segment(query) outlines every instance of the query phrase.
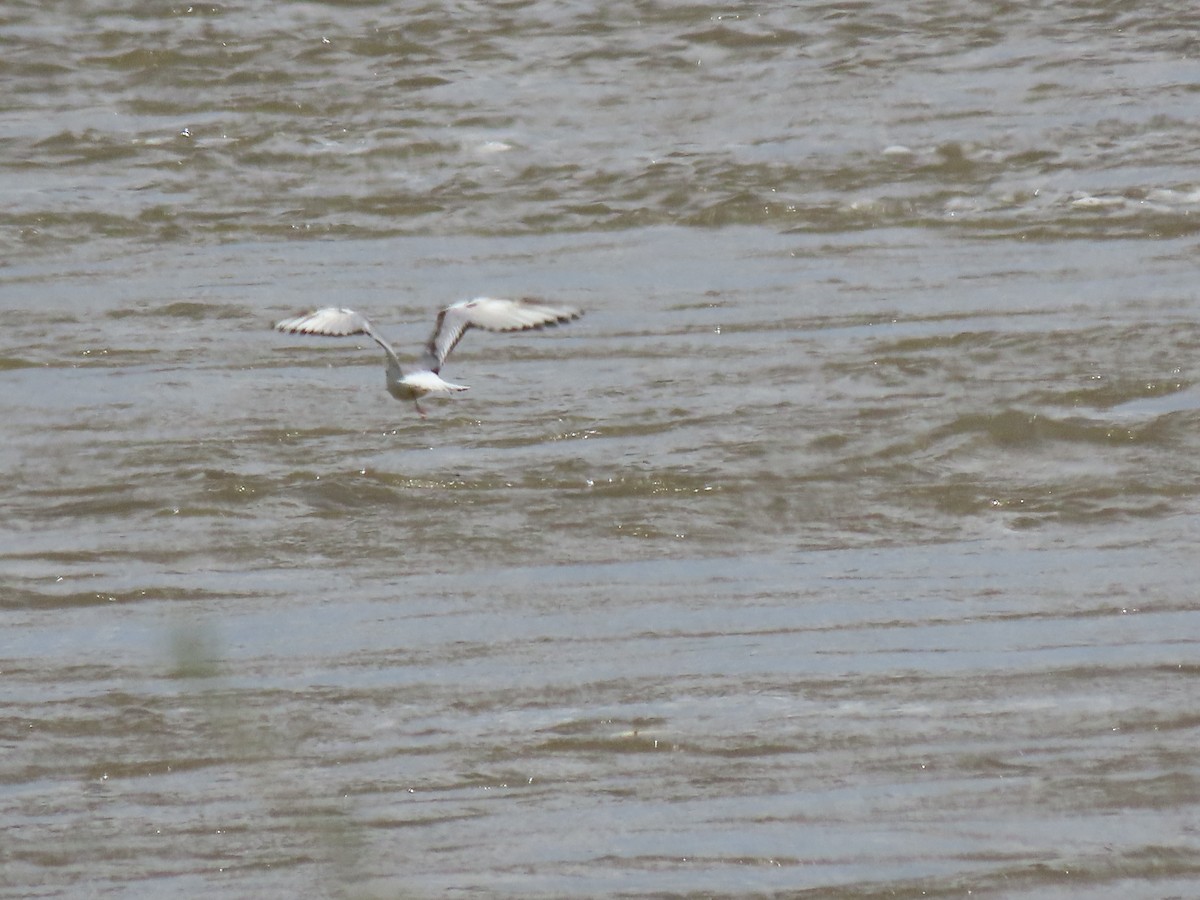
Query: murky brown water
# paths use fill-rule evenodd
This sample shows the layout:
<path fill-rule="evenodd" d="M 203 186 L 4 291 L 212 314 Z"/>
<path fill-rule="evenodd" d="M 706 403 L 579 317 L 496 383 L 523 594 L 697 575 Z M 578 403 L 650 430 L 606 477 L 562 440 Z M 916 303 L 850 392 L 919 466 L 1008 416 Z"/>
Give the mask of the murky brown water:
<path fill-rule="evenodd" d="M 847 896 L 1195 897 L 1200 883 L 1200 604 L 1194 583 L 1200 524 L 1197 26 L 1193 5 L 801 5 L 786 9 L 638 3 L 599 8 L 537 1 L 495 4 L 7 5 L 0 11 L 0 474 L 0 897 Z M 588 310 L 582 321 L 545 334 L 468 336 L 445 372 L 473 389 L 420 418 L 384 393 L 382 356 L 370 341 L 301 339 L 271 332 L 275 319 L 326 303 L 354 305 L 406 347 L 423 341 L 439 303 L 479 294 L 547 296 Z"/>

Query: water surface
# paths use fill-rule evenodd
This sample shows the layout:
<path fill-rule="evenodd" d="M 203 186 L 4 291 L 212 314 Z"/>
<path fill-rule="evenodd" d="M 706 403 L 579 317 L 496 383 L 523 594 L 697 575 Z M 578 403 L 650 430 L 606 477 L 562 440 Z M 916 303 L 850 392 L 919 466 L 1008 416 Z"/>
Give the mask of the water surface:
<path fill-rule="evenodd" d="M 0 312 L 0 509 L 0 893 L 4 896 L 902 896 L 1156 897 L 1192 895 L 1198 874 L 1196 539 L 1200 530 L 1200 403 L 1197 398 L 1195 12 L 1185 3 L 1147 9 L 936 4 L 900 11 L 812 3 L 784 9 L 645 2 L 598 8 L 536 2 L 491 4 L 114 7 L 99 3 L 10 4 L 0 15 Z M 417 348 L 441 303 L 479 294 L 549 297 L 587 310 L 568 327 L 527 335 L 468 334 L 445 373 L 472 389 L 421 418 L 385 394 L 381 354 L 371 342 L 280 336 L 271 323 L 319 304 L 353 304 L 401 346 Z"/>

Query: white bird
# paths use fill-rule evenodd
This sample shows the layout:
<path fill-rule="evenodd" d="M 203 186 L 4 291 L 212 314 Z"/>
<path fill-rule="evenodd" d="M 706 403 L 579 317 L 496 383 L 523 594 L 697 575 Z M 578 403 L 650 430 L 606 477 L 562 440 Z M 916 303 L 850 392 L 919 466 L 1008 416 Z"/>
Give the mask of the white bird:
<path fill-rule="evenodd" d="M 440 378 L 440 370 L 449 354 L 471 327 L 498 332 L 520 331 L 543 328 L 569 322 L 581 316 L 582 312 L 572 307 L 552 304 L 530 299 L 512 300 L 482 297 L 449 305 L 439 312 L 434 330 L 426 344 L 419 363 L 415 365 L 404 365 L 388 342 L 376 331 L 366 317 L 352 309 L 329 307 L 278 322 L 274 328 L 284 333 L 335 336 L 367 335 L 383 348 L 387 361 L 387 391 L 399 400 L 413 401 L 419 416 L 427 415 L 419 401 L 428 394 L 444 396 L 467 390 L 468 386 L 450 383 Z"/>

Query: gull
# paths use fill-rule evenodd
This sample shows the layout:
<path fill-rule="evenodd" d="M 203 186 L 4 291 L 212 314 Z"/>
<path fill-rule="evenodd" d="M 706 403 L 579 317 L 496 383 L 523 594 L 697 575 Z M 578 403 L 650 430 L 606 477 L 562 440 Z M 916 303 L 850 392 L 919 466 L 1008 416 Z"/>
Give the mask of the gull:
<path fill-rule="evenodd" d="M 441 379 L 440 370 L 450 353 L 471 327 L 497 332 L 526 331 L 566 323 L 580 317 L 583 313 L 575 308 L 529 299 L 514 300 L 481 297 L 452 304 L 440 310 L 432 333 L 417 364 L 403 365 L 394 350 L 363 314 L 348 308 L 326 307 L 307 314 L 282 320 L 274 326 L 276 330 L 287 333 L 329 336 L 346 336 L 365 334 L 381 346 L 386 355 L 386 381 L 388 393 L 399 400 L 413 402 L 418 414 L 423 418 L 427 415 L 420 402 L 426 395 L 446 396 L 467 390 L 468 386 L 451 383 Z"/>

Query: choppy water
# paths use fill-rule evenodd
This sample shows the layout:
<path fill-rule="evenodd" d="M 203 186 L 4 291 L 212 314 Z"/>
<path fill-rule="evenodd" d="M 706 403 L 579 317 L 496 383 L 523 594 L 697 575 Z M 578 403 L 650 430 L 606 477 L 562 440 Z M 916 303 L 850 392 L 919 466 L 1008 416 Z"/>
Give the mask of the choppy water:
<path fill-rule="evenodd" d="M 865 896 L 1200 897 L 1199 701 L 1200 390 L 1196 381 L 1200 109 L 1193 5 L 802 4 L 788 8 L 641 3 L 599 7 L 534 3 L 194 5 L 8 4 L 0 12 L 0 510 L 0 896 Z M 425 338 L 438 304 L 482 293 L 550 297 L 588 310 L 570 327 L 531 335 L 468 335 L 445 374 L 473 388 L 422 419 L 384 393 L 382 356 L 372 344 L 276 335 L 273 320 L 329 302 L 356 306 L 407 347 Z"/>

